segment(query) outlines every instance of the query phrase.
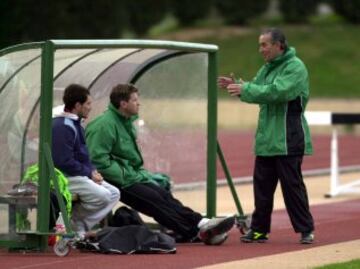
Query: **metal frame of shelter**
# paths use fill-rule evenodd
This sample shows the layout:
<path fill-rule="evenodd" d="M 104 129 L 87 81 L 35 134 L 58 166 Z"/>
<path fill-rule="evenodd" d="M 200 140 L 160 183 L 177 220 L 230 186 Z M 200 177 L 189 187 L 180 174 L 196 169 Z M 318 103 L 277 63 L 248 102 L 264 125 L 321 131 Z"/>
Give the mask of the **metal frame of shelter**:
<path fill-rule="evenodd" d="M 9 53 L 32 49 L 41 49 L 41 75 L 40 108 L 39 157 L 39 181 L 37 206 L 37 221 L 36 231 L 28 234 L 24 234 L 24 241 L 12 240 L 0 240 L 0 247 L 37 249 L 44 250 L 47 246 L 48 227 L 49 215 L 49 191 L 50 187 L 49 178 L 56 178 L 50 150 L 51 140 L 51 130 L 54 77 L 54 55 L 56 50 L 61 49 L 101 49 L 124 48 L 147 48 L 176 50 L 179 53 L 203 52 L 208 54 L 208 85 L 207 116 L 207 193 L 206 209 L 208 218 L 216 215 L 216 160 L 219 145 L 217 143 L 217 89 L 216 85 L 217 69 L 217 55 L 218 47 L 214 45 L 194 43 L 166 41 L 142 40 L 47 40 L 49 41 L 23 44 L 7 48 L 0 51 L 0 57 Z M 60 196 L 58 184 L 54 184 L 67 231 L 71 233 L 69 222 L 65 209 L 64 203 Z M 131 78 L 132 81 L 136 81 L 137 76 Z"/>

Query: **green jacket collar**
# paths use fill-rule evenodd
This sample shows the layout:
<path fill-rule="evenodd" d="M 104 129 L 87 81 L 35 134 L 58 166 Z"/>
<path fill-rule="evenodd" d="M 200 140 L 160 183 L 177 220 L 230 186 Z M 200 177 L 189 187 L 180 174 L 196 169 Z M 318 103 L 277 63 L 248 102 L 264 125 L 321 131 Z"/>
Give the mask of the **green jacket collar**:
<path fill-rule="evenodd" d="M 286 61 L 291 58 L 296 56 L 296 51 L 294 47 L 289 47 L 285 52 L 274 59 L 267 64 L 269 67 L 276 66 Z"/>
<path fill-rule="evenodd" d="M 131 121 L 129 122 L 133 122 L 139 118 L 139 116 L 137 115 L 132 116 L 129 118 L 124 117 L 114 105 L 110 103 L 108 106 L 108 109 L 114 113 L 119 117 L 121 121 L 126 122 Z"/>

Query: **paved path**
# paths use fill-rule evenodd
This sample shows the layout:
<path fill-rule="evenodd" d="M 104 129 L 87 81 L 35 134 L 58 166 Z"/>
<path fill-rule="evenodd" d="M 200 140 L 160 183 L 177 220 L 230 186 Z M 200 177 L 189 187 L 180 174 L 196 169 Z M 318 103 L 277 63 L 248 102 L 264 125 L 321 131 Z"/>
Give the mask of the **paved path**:
<path fill-rule="evenodd" d="M 248 259 L 207 266 L 198 267 L 204 269 L 232 269 L 236 268 L 253 269 L 262 269 L 271 264 L 271 268 L 282 269 L 308 269 L 327 264 L 344 262 L 360 258 L 360 240 L 355 240 L 342 243 L 333 244 L 296 251 Z"/>

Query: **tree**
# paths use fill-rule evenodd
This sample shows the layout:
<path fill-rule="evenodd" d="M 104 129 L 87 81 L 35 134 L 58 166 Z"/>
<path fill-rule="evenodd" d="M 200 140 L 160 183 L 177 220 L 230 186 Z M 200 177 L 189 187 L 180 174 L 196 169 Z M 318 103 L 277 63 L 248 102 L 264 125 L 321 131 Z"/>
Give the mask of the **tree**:
<path fill-rule="evenodd" d="M 318 2 L 317 0 L 280 0 L 279 5 L 280 12 L 281 12 L 283 16 L 285 21 L 289 23 L 304 23 L 308 21 L 309 16 L 315 13 Z"/>
<path fill-rule="evenodd" d="M 236 0 L 216 0 L 216 6 L 222 16 L 227 24 L 236 25 L 243 25 L 247 23 L 252 18 L 258 16 L 267 10 L 269 4 L 269 0 L 256 0 L 258 1 L 250 0 L 244 0 L 240 1 Z"/>
<path fill-rule="evenodd" d="M 120 38 L 124 26 L 125 20 L 124 15 L 125 11 L 122 7 L 120 2 L 116 0 L 74 0 L 68 2 L 62 15 L 62 19 L 58 18 L 58 23 L 61 24 L 61 20 L 65 21 L 63 27 L 57 27 L 57 33 L 67 37 L 68 38 Z"/>
<path fill-rule="evenodd" d="M 122 14 L 123 10 L 120 6 L 120 2 L 116 0 L 80 0 L 64 1 L 30 0 L 16 1 L 10 0 L 0 0 L 0 47 L 3 47 L 23 42 L 35 41 L 60 38 L 64 39 L 69 38 L 93 38 L 97 39 L 104 38 L 118 38 L 121 34 L 124 25 L 123 21 L 124 17 Z"/>
<path fill-rule="evenodd" d="M 157 23 L 159 23 L 165 16 L 168 10 L 168 6 L 169 0 L 158 0 L 154 1 L 146 0 L 121 0 L 122 4 L 127 14 L 127 19 L 128 27 L 134 31 L 139 37 L 145 36 L 149 29 Z"/>
<path fill-rule="evenodd" d="M 196 0 L 198 1 L 190 0 L 183 0 L 179 1 L 177 0 L 173 0 L 172 3 L 172 11 L 177 19 L 178 19 L 179 23 L 184 26 L 188 26 L 192 24 L 197 20 L 203 18 L 207 16 L 213 4 L 213 0 Z"/>
<path fill-rule="evenodd" d="M 360 23 L 360 0 L 331 0 L 330 3 L 333 7 L 336 13 L 343 17 L 344 18 L 349 22 L 351 23 L 358 24 Z"/>

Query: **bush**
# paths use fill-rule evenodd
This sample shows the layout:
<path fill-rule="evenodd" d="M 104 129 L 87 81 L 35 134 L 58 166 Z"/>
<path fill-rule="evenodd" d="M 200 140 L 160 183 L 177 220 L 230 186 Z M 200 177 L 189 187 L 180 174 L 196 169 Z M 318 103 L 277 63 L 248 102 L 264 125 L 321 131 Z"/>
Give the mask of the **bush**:
<path fill-rule="evenodd" d="M 53 8 L 47 12 L 47 16 L 51 17 L 55 21 L 52 21 L 54 33 L 56 37 L 71 38 L 118 38 L 122 33 L 124 22 L 124 11 L 117 0 L 104 0 L 100 1 L 92 0 L 77 0 L 75 1 L 62 1 L 56 2 L 58 6 L 57 7 L 52 4 Z M 41 9 L 45 9 L 48 4 L 47 0 L 37 0 L 35 3 L 44 2 Z M 42 25 L 38 28 L 48 28 Z M 40 24 L 44 22 L 39 18 Z M 35 9 L 40 9 L 36 7 Z"/>
<path fill-rule="evenodd" d="M 121 35 L 123 28 L 122 13 L 124 11 L 120 8 L 118 0 L 101 0 L 103 1 L 91 0 L 61 1 L 35 0 L 18 1 L 8 0 L 0 0 L 0 47 L 4 46 L 13 45 L 22 42 L 36 41 L 49 39 L 84 38 L 117 38 Z"/>
<path fill-rule="evenodd" d="M 280 0 L 279 5 L 280 12 L 281 12 L 284 18 L 285 22 L 292 23 L 304 23 L 308 22 L 308 20 L 309 16 L 315 14 L 318 2 L 317 0 Z"/>
<path fill-rule="evenodd" d="M 127 19 L 128 27 L 135 32 L 137 36 L 141 37 L 145 36 L 150 28 L 161 21 L 165 16 L 168 9 L 168 0 L 158 0 L 154 1 L 144 0 L 123 0 L 122 3 L 127 14 Z"/>
<path fill-rule="evenodd" d="M 198 1 L 190 0 L 183 0 L 179 1 L 177 0 L 173 0 L 172 3 L 172 10 L 175 16 L 178 20 L 180 24 L 180 25 L 187 26 L 193 24 L 196 20 L 201 19 L 207 16 L 213 4 L 213 0 L 196 0 Z"/>
<path fill-rule="evenodd" d="M 360 23 L 360 0 L 331 0 L 330 3 L 334 9 L 336 13 L 343 17 L 344 17 L 344 19 L 351 23 L 358 24 Z"/>
<path fill-rule="evenodd" d="M 258 1 L 250 0 L 245 0 L 241 1 L 235 0 L 216 0 L 216 6 L 219 12 L 222 16 L 227 24 L 234 25 L 243 25 L 247 23 L 252 18 L 260 15 L 266 11 L 269 5 L 270 0 L 256 0 Z"/>

